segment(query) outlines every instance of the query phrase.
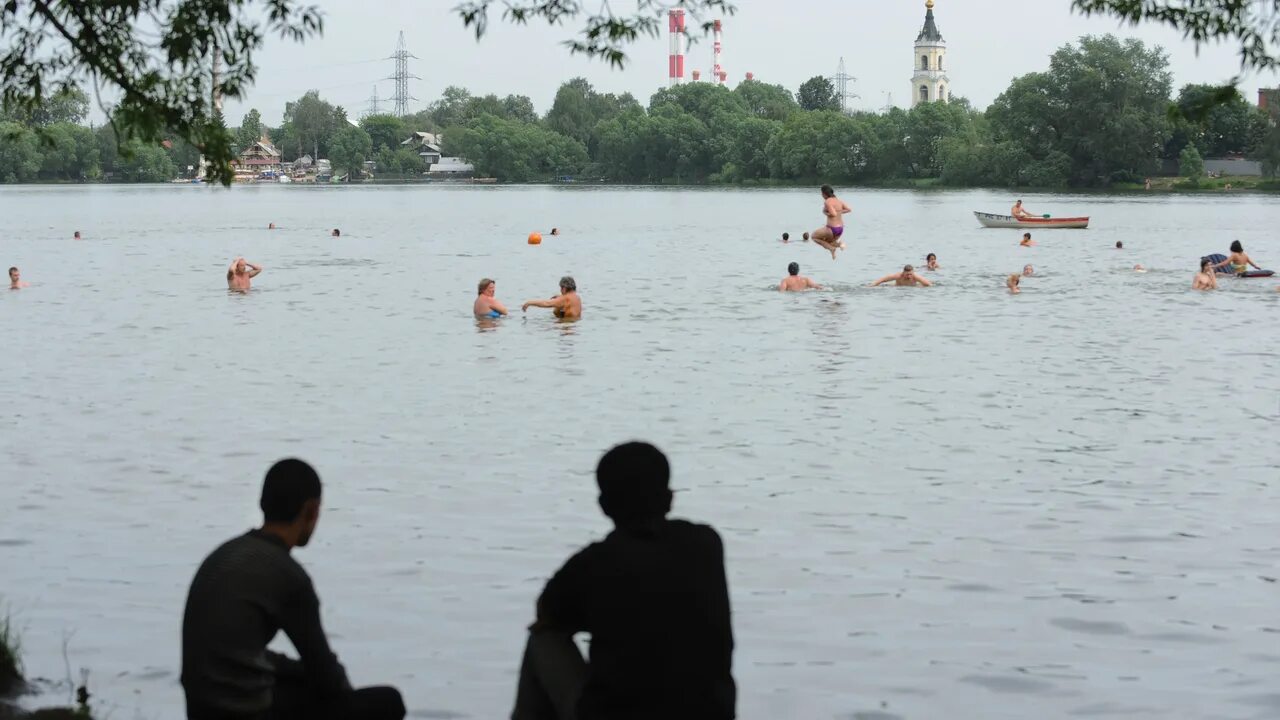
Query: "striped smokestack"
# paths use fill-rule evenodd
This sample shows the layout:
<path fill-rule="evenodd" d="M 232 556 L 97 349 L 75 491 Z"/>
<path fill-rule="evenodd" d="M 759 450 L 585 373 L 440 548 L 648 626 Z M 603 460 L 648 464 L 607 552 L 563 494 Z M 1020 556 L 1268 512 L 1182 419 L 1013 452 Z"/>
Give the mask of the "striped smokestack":
<path fill-rule="evenodd" d="M 684 54 L 683 50 L 685 27 L 685 12 L 682 8 L 669 11 L 669 85 L 673 86 L 683 82 L 684 74 Z"/>

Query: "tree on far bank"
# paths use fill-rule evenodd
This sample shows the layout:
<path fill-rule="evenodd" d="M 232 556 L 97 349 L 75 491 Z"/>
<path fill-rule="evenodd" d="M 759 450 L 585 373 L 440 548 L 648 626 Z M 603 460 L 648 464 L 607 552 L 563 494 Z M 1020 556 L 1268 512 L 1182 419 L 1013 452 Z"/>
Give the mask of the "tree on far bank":
<path fill-rule="evenodd" d="M 1225 98 L 1219 86 L 1200 84 L 1188 84 L 1181 89 L 1175 104 L 1176 111 L 1173 128 L 1173 136 L 1166 147 L 1165 157 L 1176 157 L 1188 143 L 1193 143 L 1202 157 L 1219 157 L 1251 154 L 1262 144 L 1268 129 L 1267 113 L 1248 102 L 1237 90 L 1231 89 Z"/>
<path fill-rule="evenodd" d="M 1049 71 L 1018 77 L 987 111 L 995 141 L 1019 142 L 1038 166 L 1031 171 L 1056 185 L 1064 181 L 1074 186 L 1104 186 L 1116 181 L 1135 181 L 1155 173 L 1161 152 L 1171 133 L 1168 113 L 1171 79 L 1163 49 L 1147 47 L 1141 42 L 1108 35 L 1083 37 L 1076 45 L 1064 46 L 1051 56 Z M 1065 167 L 1066 178 L 1052 177 Z"/>
<path fill-rule="evenodd" d="M 400 144 L 410 136 L 410 132 L 400 118 L 392 115 L 380 114 L 376 115 L 369 115 L 360 120 L 360 127 L 369 135 L 374 153 L 386 148 L 393 152 L 400 148 Z"/>
<path fill-rule="evenodd" d="M 327 150 L 330 136 L 348 124 L 345 111 L 320 98 L 318 91 L 312 90 L 307 92 L 298 100 L 286 103 L 284 115 L 284 124 L 289 126 L 298 145 L 298 155 L 308 152 L 316 159 L 323 157 L 322 151 Z"/>
<path fill-rule="evenodd" d="M 342 173 L 347 175 L 349 180 L 359 177 L 363 169 L 363 163 L 370 155 L 372 148 L 370 136 L 361 128 L 344 123 L 344 126 L 335 131 L 329 139 L 329 158 L 335 175 Z"/>
<path fill-rule="evenodd" d="M 796 96 L 797 102 L 801 109 L 808 111 L 840 110 L 840 102 L 833 84 L 823 76 L 815 76 L 804 82 L 800 87 Z"/>
<path fill-rule="evenodd" d="M 241 152 L 252 146 L 262 138 L 264 130 L 260 112 L 254 107 L 246 113 L 237 131 L 236 138 L 236 147 Z"/>
<path fill-rule="evenodd" d="M 1198 184 L 1205 174 L 1205 168 L 1203 160 L 1194 145 L 1189 145 L 1182 150 L 1179 159 L 1179 172 L 1184 177 L 1193 185 Z"/>
<path fill-rule="evenodd" d="M 732 92 L 740 98 L 747 110 L 755 117 L 771 120 L 784 121 L 793 113 L 800 109 L 795 99 L 789 91 L 781 85 L 767 84 L 757 80 L 744 80 Z"/>

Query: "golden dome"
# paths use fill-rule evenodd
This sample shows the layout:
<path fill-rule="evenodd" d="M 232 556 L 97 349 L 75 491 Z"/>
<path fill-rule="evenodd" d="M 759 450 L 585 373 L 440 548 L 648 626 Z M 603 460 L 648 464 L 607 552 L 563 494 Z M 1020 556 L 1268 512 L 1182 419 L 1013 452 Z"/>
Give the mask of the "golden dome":
<path fill-rule="evenodd" d="M 933 9 L 934 7 L 934 0 L 926 0 L 926 8 L 929 9 Z"/>

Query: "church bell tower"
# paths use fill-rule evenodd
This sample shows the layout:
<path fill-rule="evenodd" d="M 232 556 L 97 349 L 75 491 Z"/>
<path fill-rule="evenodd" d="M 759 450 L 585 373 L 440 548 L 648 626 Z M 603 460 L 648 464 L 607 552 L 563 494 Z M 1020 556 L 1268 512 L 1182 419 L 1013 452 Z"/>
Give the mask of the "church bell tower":
<path fill-rule="evenodd" d="M 911 103 L 913 107 L 923 102 L 950 101 L 950 85 L 945 66 L 946 44 L 937 27 L 934 15 L 934 0 L 926 0 L 926 12 L 925 23 L 915 42 L 914 63 L 914 72 L 912 78 Z"/>

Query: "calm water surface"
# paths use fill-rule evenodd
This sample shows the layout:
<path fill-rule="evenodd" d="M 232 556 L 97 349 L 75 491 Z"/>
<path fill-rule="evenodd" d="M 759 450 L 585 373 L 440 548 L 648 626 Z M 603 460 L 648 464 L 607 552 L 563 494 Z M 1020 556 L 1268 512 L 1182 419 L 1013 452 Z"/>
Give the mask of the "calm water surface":
<path fill-rule="evenodd" d="M 611 444 L 636 437 L 653 440 L 672 456 L 678 515 L 713 523 L 725 535 L 735 619 L 741 718 L 1274 718 L 1280 715 L 1280 367 L 1278 282 L 1224 280 L 1221 293 L 1188 291 L 1197 258 L 1239 238 L 1257 261 L 1280 270 L 1280 204 L 1268 196 L 1026 196 L 1033 212 L 1093 215 L 1093 230 L 1037 233 L 1039 248 L 1017 248 L 1018 232 L 978 229 L 971 210 L 1004 211 L 1014 198 L 996 193 L 851 192 L 850 248 L 836 263 L 814 246 L 776 242 L 821 223 L 817 192 L 552 188 L 165 187 L 6 188 L 0 191 L 0 263 L 20 266 L 31 289 L 0 294 L 4 411 L 0 418 L 0 592 L 22 631 L 29 674 L 64 679 L 63 639 L 72 668 L 89 667 L 91 689 L 109 717 L 167 720 L 183 716 L 177 676 L 182 602 L 195 565 L 217 544 L 255 524 L 260 477 L 273 460 L 293 453 L 316 463 L 326 483 L 325 512 L 314 544 L 297 554 L 316 579 L 335 647 L 357 683 L 392 682 L 403 688 L 414 718 L 500 718 L 509 710 L 519 652 L 541 583 L 571 552 L 609 529 L 595 506 L 593 464 Z M 576 275 L 586 312 L 580 324 L 558 325 L 543 311 L 480 328 L 469 314 L 478 278 L 490 275 L 507 305 L 552 294 L 564 273 Z M 865 288 L 866 283 L 935 251 L 943 264 L 934 289 Z M 227 294 L 223 273 L 239 254 L 267 267 L 248 296 Z M 772 292 L 790 260 L 831 290 L 793 297 Z M 1017 298 L 1002 292 L 1003 276 L 1031 262 L 1038 269 Z M 529 248 L 525 235 L 555 225 L 565 234 Z"/>

